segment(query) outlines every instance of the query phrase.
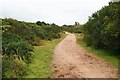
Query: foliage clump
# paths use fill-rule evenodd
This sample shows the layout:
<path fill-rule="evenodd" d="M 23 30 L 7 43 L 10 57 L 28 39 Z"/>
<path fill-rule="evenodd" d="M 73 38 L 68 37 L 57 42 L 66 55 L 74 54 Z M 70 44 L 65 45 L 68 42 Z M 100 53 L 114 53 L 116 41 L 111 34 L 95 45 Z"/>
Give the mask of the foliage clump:
<path fill-rule="evenodd" d="M 120 20 L 120 2 L 111 3 L 110 1 L 109 6 L 106 6 L 104 7 L 100 10 L 96 12 L 90 17 L 89 18 L 88 22 L 85 24 L 84 25 L 84 32 L 85 38 L 84 38 L 88 45 L 92 46 L 96 48 L 100 48 L 113 51 L 114 52 L 119 52 L 120 50 L 120 22 L 119 24 Z"/>
<path fill-rule="evenodd" d="M 28 67 L 32 60 L 33 52 L 33 46 L 39 46 L 43 45 L 43 41 L 46 40 L 51 40 L 55 38 L 59 38 L 60 36 L 61 29 L 58 25 L 54 24 L 50 24 L 43 22 L 37 21 L 39 22 L 33 23 L 28 22 L 20 21 L 10 18 L 4 18 L 6 19 L 2 19 L 2 24 L 1 29 L 2 27 L 2 48 L 3 56 L 2 54 L 3 62 L 3 70 L 2 68 L 3 74 L 3 78 L 7 78 L 16 77 L 14 78 L 22 77 L 26 75 L 27 75 L 27 71 Z"/>

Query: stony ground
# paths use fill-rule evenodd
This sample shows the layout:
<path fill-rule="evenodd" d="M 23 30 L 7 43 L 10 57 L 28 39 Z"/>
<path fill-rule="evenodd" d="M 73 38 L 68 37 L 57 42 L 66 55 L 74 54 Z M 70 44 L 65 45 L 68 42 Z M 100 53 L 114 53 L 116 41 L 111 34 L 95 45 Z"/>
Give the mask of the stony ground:
<path fill-rule="evenodd" d="M 53 68 L 53 74 L 54 72 L 53 77 L 56 78 L 64 78 L 62 77 L 67 78 L 116 78 L 117 76 L 117 71 L 116 71 L 117 69 L 112 67 L 106 62 L 100 58 L 94 55 L 89 53 L 84 49 L 76 43 L 76 36 L 73 34 L 68 33 L 68 34 L 64 40 L 63 40 L 55 47 L 54 52 L 53 60 L 52 64 Z"/>

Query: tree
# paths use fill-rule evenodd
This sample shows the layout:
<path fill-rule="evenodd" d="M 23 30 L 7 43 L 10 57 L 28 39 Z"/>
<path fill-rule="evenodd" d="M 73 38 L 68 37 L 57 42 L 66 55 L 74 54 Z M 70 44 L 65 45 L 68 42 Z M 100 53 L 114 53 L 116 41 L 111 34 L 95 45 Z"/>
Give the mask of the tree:
<path fill-rule="evenodd" d="M 40 26 L 42 26 L 42 22 L 38 21 L 35 23 Z"/>

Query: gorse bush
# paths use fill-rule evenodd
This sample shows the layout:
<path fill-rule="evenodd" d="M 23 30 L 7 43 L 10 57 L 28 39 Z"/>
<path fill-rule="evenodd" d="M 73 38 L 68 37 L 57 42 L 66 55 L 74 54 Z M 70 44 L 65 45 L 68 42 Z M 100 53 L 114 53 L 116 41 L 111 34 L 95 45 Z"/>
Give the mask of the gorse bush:
<path fill-rule="evenodd" d="M 45 23 L 45 22 L 30 23 L 22 21 L 18 21 L 14 19 L 8 18 L 4 18 L 6 19 L 2 19 L 2 38 L 2 43 L 3 61 L 3 77 L 18 77 L 22 77 L 26 75 L 27 75 L 27 66 L 31 63 L 33 54 L 33 46 L 38 46 L 43 44 L 43 40 L 51 40 L 55 38 L 59 38 L 60 37 L 59 33 L 62 31 L 60 27 L 58 25 Z"/>
<path fill-rule="evenodd" d="M 96 48 L 100 48 L 113 51 L 114 52 L 119 52 L 120 50 L 120 23 L 119 25 L 120 19 L 120 2 L 115 2 L 117 3 L 109 3 L 109 6 L 106 6 L 104 7 L 100 10 L 96 12 L 91 16 L 86 24 L 84 24 L 84 32 L 85 38 L 84 38 L 88 45 L 94 46 Z"/>
<path fill-rule="evenodd" d="M 18 58 L 16 58 L 16 56 L 12 54 L 10 55 L 4 55 L 2 62 L 3 69 L 2 67 L 3 75 L 2 73 L 3 78 L 12 78 L 10 77 L 15 78 L 17 77 L 18 78 L 26 75 L 27 73 L 27 67 L 25 62 L 18 60 Z"/>
<path fill-rule="evenodd" d="M 26 68 L 28 67 L 26 66 L 29 62 L 30 64 L 31 59 L 31 55 L 32 55 L 31 51 L 33 50 L 32 46 L 30 45 L 19 36 L 15 34 L 12 34 L 7 32 L 3 32 L 2 36 L 3 35 L 2 41 L 3 40 L 2 42 L 3 44 L 2 48 L 3 52 L 3 70 L 2 68 L 3 72 L 3 77 L 15 77 L 22 76 L 26 74 L 27 74 Z"/>

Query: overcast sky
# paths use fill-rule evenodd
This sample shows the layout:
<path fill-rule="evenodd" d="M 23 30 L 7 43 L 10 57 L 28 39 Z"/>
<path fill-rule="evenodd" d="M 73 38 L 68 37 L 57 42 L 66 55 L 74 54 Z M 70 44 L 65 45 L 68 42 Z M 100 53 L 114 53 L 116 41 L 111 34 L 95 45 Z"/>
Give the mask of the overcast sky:
<path fill-rule="evenodd" d="M 81 24 L 85 23 L 88 19 L 88 15 L 89 16 L 96 11 L 102 8 L 104 6 L 109 4 L 107 3 L 111 0 L 0 0 L 0 17 L 4 18 L 9 17 L 20 20 L 28 21 L 33 22 L 40 21 L 44 21 L 50 23 L 55 23 L 59 25 L 68 24 L 74 24 L 75 21 L 80 22 L 80 24 Z"/>

